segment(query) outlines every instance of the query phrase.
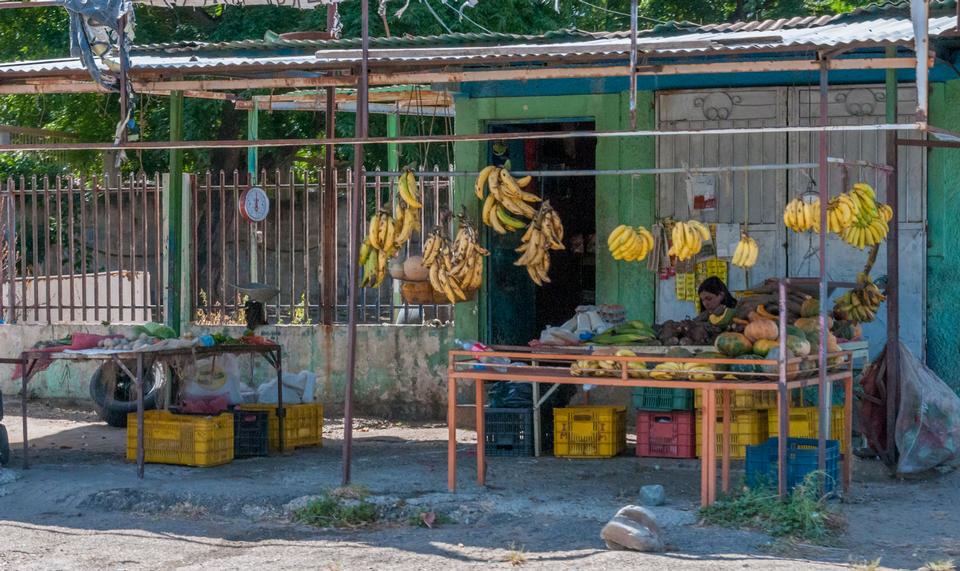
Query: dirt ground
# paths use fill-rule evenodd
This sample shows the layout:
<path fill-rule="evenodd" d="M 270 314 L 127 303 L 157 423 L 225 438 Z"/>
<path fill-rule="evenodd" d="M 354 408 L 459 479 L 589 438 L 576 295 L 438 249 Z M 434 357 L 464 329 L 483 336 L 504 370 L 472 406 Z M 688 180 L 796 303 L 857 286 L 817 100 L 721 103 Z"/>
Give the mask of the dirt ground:
<path fill-rule="evenodd" d="M 239 460 L 222 467 L 202 469 L 147 465 L 145 480 L 137 481 L 134 466 L 124 461 L 125 431 L 106 427 L 87 412 L 30 403 L 31 469 L 21 470 L 19 451 L 0 478 L 0 569 L 392 569 L 510 568 L 512 559 L 529 568 L 622 569 L 808 569 L 864 568 L 857 563 L 881 559 L 881 568 L 918 569 L 926 563 L 960 556 L 960 475 L 954 472 L 910 482 L 892 479 L 875 462 L 858 462 L 852 494 L 841 506 L 849 528 L 835 547 L 826 548 L 776 541 L 762 534 L 699 525 L 697 516 L 698 464 L 691 461 L 657 461 L 626 456 L 609 460 L 577 461 L 552 458 L 490 458 L 487 488 L 475 485 L 474 433 L 460 430 L 458 493 L 446 491 L 446 429 L 439 425 L 412 425 L 366 420 L 357 422 L 353 481 L 366 487 L 388 518 L 373 528 L 348 531 L 322 530 L 290 522 L 290 507 L 340 484 L 342 423 L 328 419 L 323 448 L 304 449 L 278 457 Z M 619 507 L 636 501 L 641 485 L 660 483 L 667 489 L 668 504 L 653 509 L 664 528 L 670 551 L 657 555 L 607 550 L 599 537 L 600 528 Z M 408 517 L 421 511 L 436 511 L 453 520 L 431 530 L 410 525 Z M 5 421 L 14 442 L 21 442 L 19 404 L 8 400 Z"/>

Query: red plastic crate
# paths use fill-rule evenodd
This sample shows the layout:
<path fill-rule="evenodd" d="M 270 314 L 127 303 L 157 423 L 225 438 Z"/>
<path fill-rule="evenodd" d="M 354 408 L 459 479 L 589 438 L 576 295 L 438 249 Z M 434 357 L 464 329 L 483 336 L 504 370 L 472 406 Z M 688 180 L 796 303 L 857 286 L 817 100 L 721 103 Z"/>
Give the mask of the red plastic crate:
<path fill-rule="evenodd" d="M 642 457 L 681 458 L 695 458 L 695 443 L 694 416 L 693 411 L 638 411 L 637 422 L 637 442 L 636 455 Z"/>

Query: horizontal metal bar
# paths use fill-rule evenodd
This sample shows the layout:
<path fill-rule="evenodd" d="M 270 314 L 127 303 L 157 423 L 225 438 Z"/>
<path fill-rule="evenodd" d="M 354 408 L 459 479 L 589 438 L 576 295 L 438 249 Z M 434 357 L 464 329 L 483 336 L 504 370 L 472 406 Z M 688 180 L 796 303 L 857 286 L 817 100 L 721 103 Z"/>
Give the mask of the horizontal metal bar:
<path fill-rule="evenodd" d="M 20 144 L 0 145 L 0 152 L 65 151 L 196 149 L 221 148 L 261 148 L 328 145 L 441 143 L 448 142 L 481 142 L 485 141 L 596 138 L 669 137 L 696 135 L 701 136 L 736 135 L 774 133 L 864 132 L 885 131 L 925 131 L 926 123 L 907 123 L 903 124 L 850 125 L 742 128 L 665 131 L 652 130 L 535 132 L 501 133 L 484 133 L 464 135 L 422 135 L 398 137 L 361 137 L 294 139 L 176 141 L 131 142 L 118 145 L 106 142 L 98 143 Z"/>

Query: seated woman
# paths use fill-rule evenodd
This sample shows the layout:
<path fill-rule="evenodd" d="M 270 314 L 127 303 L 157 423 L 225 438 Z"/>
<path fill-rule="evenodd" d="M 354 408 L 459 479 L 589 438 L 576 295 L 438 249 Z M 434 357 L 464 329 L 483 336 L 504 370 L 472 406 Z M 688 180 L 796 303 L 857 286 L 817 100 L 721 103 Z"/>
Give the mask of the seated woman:
<path fill-rule="evenodd" d="M 703 311 L 698 315 L 697 319 L 703 321 L 707 320 L 711 314 L 720 313 L 725 308 L 735 308 L 737 305 L 737 301 L 728 289 L 725 283 L 717 277 L 710 277 L 702 282 L 698 289 L 698 293 Z"/>

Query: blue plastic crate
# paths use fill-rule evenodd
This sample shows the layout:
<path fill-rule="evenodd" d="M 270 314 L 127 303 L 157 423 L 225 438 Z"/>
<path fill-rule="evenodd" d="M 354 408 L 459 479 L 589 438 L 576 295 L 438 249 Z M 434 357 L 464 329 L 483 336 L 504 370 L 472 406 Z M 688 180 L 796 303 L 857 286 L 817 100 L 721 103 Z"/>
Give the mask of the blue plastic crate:
<path fill-rule="evenodd" d="M 748 486 L 776 485 L 778 478 L 778 438 L 774 437 L 759 445 L 747 446 L 745 463 L 746 481 Z M 818 470 L 817 439 L 801 438 L 788 438 L 787 443 L 787 485 L 790 490 L 803 482 L 807 475 Z M 840 449 L 838 440 L 827 440 L 826 445 L 826 474 L 825 491 L 829 493 L 833 492 L 839 480 Z"/>
<path fill-rule="evenodd" d="M 489 456 L 533 456 L 535 451 L 533 412 L 532 408 L 485 408 L 485 454 Z M 552 409 L 541 408 L 541 446 L 543 451 L 548 451 L 552 449 Z"/>

